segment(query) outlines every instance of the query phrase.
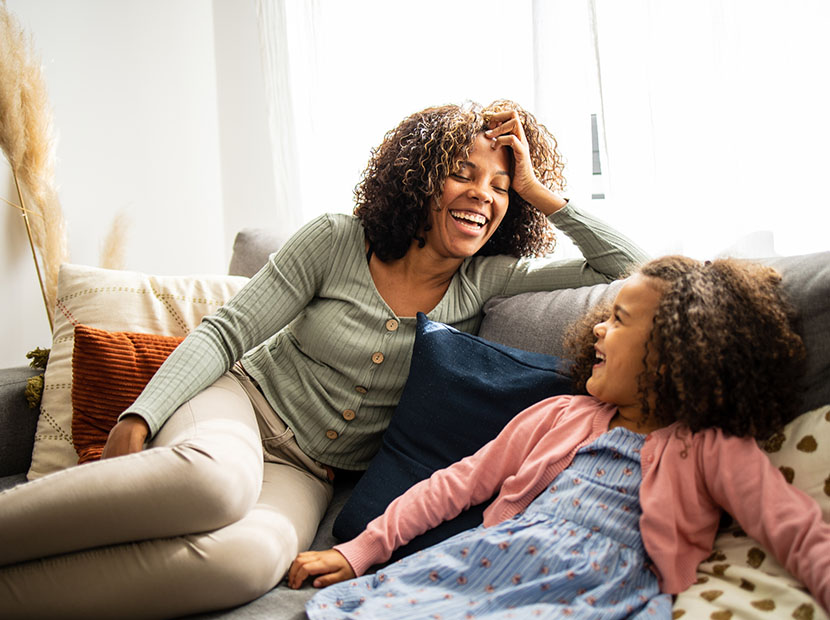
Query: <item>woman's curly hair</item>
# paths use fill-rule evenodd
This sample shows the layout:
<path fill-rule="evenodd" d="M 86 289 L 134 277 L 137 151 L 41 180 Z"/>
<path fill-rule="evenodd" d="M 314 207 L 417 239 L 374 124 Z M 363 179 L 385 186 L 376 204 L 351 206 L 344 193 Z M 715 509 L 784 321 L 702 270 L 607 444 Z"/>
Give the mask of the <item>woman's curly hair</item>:
<path fill-rule="evenodd" d="M 425 240 L 418 234 L 426 227 L 429 211 L 434 200 L 440 198 L 446 178 L 455 171 L 458 162 L 467 157 L 478 133 L 486 130 L 490 116 L 503 110 L 515 110 L 518 114 L 528 141 L 531 160 L 538 179 L 548 188 L 564 190 L 563 161 L 557 150 L 556 140 L 534 116 L 512 101 L 498 100 L 485 108 L 475 103 L 427 108 L 408 117 L 386 134 L 380 146 L 373 150 L 368 164 L 355 191 L 356 205 L 354 213 L 361 221 L 373 252 L 383 261 L 402 258 L 417 238 L 422 248 Z M 482 255 L 508 254 L 515 257 L 544 255 L 554 249 L 555 235 L 545 216 L 525 201 L 510 187 L 509 194 L 509 207 L 503 220 L 493 235 L 477 254 Z"/>
<path fill-rule="evenodd" d="M 643 412 L 665 426 L 677 420 L 694 432 L 707 428 L 719 428 L 732 435 L 765 439 L 797 415 L 805 354 L 803 342 L 796 330 L 797 320 L 795 310 L 784 297 L 780 275 L 772 268 L 744 261 L 724 259 L 703 263 L 682 256 L 667 256 L 644 264 L 637 272 L 660 281 L 662 293 L 645 353 L 646 371 L 638 378 Z M 570 332 L 567 345 L 575 354 L 574 374 L 577 391 L 584 392 L 595 358 L 593 326 L 609 316 L 606 307 L 597 309 Z"/>

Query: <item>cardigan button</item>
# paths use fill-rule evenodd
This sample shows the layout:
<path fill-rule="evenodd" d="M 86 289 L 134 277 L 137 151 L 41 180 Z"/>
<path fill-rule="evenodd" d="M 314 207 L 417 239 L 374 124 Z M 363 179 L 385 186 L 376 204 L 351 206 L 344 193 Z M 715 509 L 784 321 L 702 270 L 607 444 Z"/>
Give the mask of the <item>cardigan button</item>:
<path fill-rule="evenodd" d="M 391 332 L 393 332 L 397 330 L 399 325 L 399 322 L 395 319 L 390 319 L 386 321 L 385 325 L 387 330 Z"/>
<path fill-rule="evenodd" d="M 345 420 L 350 421 L 354 420 L 356 416 L 355 410 L 347 409 L 342 412 L 342 416 Z"/>
<path fill-rule="evenodd" d="M 354 388 L 357 393 L 362 394 L 364 395 L 368 393 L 368 389 L 362 385 L 358 385 Z"/>
<path fill-rule="evenodd" d="M 384 360 L 384 356 L 382 352 L 375 352 L 372 356 L 372 362 L 375 364 L 381 364 Z"/>
<path fill-rule="evenodd" d="M 325 434 L 328 439 L 333 440 L 337 439 L 339 435 L 338 435 L 337 431 L 336 431 L 332 429 L 328 429 Z"/>

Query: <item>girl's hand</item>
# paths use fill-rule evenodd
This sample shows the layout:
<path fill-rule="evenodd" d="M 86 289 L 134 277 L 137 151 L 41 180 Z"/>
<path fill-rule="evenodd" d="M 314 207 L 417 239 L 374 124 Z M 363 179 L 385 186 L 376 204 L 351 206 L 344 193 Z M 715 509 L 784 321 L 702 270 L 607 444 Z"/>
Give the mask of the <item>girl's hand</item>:
<path fill-rule="evenodd" d="M 141 451 L 144 447 L 144 443 L 149 433 L 149 428 L 144 419 L 137 415 L 130 414 L 126 416 L 111 429 L 102 453 L 101 459 L 109 458 Z"/>
<path fill-rule="evenodd" d="M 513 109 L 493 114 L 490 118 L 485 136 L 491 140 L 491 147 L 496 149 L 499 145 L 510 147 L 513 153 L 514 165 L 513 176 L 511 186 L 523 199 L 547 215 L 551 214 L 566 205 L 568 202 L 543 185 L 536 176 L 531 159 L 527 139 L 518 113 Z"/>
<path fill-rule="evenodd" d="M 324 551 L 308 551 L 299 554 L 291 565 L 288 576 L 288 586 L 297 590 L 309 576 L 318 575 L 322 576 L 315 578 L 312 585 L 317 588 L 324 587 L 342 581 L 354 578 L 355 574 L 351 566 L 343 555 L 335 549 L 331 549 Z"/>

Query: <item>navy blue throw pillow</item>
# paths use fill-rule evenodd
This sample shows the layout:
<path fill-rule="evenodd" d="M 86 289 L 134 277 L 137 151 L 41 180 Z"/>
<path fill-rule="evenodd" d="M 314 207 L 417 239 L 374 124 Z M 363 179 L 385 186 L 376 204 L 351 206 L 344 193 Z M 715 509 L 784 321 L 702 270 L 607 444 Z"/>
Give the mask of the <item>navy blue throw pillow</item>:
<path fill-rule="evenodd" d="M 573 393 L 567 362 L 557 357 L 526 351 L 491 342 L 430 320 L 420 312 L 417 317 L 416 336 L 409 375 L 399 403 L 383 439 L 382 446 L 359 481 L 334 523 L 333 535 L 341 540 L 348 540 L 361 533 L 369 521 L 382 513 L 390 502 L 420 480 L 476 451 L 497 435 L 518 412 L 537 402 L 554 395 Z M 469 510 L 414 539 L 396 551 L 393 560 L 402 557 L 480 524 L 487 502 Z"/>

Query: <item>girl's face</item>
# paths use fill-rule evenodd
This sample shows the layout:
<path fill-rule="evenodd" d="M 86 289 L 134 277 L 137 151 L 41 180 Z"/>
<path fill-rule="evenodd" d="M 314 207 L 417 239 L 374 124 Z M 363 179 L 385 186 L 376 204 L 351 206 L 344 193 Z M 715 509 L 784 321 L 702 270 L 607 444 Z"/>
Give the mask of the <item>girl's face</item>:
<path fill-rule="evenodd" d="M 590 394 L 603 401 L 617 406 L 621 417 L 629 421 L 638 422 L 642 417 L 641 396 L 638 386 L 638 378 L 645 370 L 646 344 L 652 330 L 653 320 L 661 297 L 660 282 L 646 276 L 636 274 L 627 280 L 616 297 L 610 317 L 605 321 L 596 325 L 593 330 L 597 340 L 595 345 L 597 360 L 585 387 Z"/>
<path fill-rule="evenodd" d="M 509 154 L 506 147 L 499 146 L 493 149 L 483 133 L 479 133 L 466 160 L 460 161 L 454 173 L 445 180 L 442 194 L 439 200 L 437 209 L 431 209 L 428 220 L 431 227 L 427 236 L 427 244 L 444 257 L 465 258 L 474 255 L 490 238 L 503 219 L 508 207 L 508 190 L 511 183 Z"/>

